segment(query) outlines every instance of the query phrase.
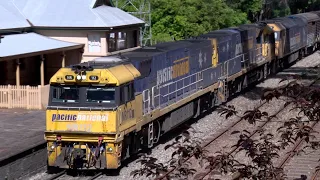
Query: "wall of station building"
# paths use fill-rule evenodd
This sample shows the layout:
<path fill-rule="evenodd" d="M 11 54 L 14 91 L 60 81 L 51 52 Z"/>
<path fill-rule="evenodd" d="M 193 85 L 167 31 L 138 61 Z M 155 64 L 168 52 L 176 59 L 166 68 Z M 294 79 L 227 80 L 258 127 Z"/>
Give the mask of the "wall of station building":
<path fill-rule="evenodd" d="M 84 44 L 84 50 L 82 60 L 82 62 L 86 62 L 94 59 L 98 57 L 106 56 L 134 49 L 140 46 L 139 41 L 140 32 L 138 28 L 129 28 L 125 29 L 109 31 L 101 31 L 79 30 L 36 30 L 36 33 L 59 40 L 69 42 Z"/>

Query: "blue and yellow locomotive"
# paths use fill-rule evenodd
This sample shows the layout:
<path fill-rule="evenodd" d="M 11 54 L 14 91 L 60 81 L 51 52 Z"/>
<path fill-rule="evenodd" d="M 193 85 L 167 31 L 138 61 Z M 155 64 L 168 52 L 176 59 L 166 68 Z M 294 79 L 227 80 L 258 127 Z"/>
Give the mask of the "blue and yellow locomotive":
<path fill-rule="evenodd" d="M 319 45 L 320 21 L 319 12 L 293 15 L 252 24 L 247 24 L 215 31 L 191 39 L 159 44 L 149 47 L 145 47 L 118 55 L 98 58 L 92 61 L 60 69 L 50 80 L 49 104 L 47 108 L 45 138 L 48 144 L 48 167 L 102 169 L 117 169 L 123 160 L 138 152 L 141 148 L 150 148 L 159 141 L 161 136 L 191 118 L 196 118 L 202 113 L 228 100 L 230 96 L 234 95 L 251 85 L 264 79 L 269 75 L 287 67 L 300 58 L 315 51 Z"/>

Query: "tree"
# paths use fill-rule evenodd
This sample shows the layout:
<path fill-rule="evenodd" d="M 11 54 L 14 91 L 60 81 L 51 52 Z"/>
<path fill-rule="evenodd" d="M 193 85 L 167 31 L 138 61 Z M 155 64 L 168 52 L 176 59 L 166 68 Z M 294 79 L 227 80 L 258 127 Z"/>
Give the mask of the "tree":
<path fill-rule="evenodd" d="M 248 20 L 252 22 L 255 22 L 261 20 L 260 14 L 263 14 L 263 0 L 227 0 L 227 4 L 231 6 L 234 9 L 236 9 L 240 11 L 241 12 L 245 12 L 248 16 Z"/>
<path fill-rule="evenodd" d="M 288 3 L 289 7 L 290 5 L 291 13 L 293 14 L 302 13 L 312 11 L 319 10 L 320 1 L 318 0 L 289 0 Z"/>
<path fill-rule="evenodd" d="M 272 4 L 272 9 L 273 9 L 271 17 L 283 17 L 288 15 L 292 12 L 290 12 L 290 8 L 287 2 L 288 1 L 273 1 Z"/>
<path fill-rule="evenodd" d="M 222 0 L 152 0 L 152 29 L 153 33 L 154 41 L 159 42 L 173 40 L 179 40 L 198 35 L 217 29 L 239 25 L 247 22 L 246 18 L 246 14 L 232 9 Z"/>
<path fill-rule="evenodd" d="M 174 143 L 170 144 L 166 148 L 171 147 L 175 148 L 172 158 L 168 164 L 157 164 L 156 159 L 149 160 L 143 157 L 142 168 L 132 172 L 132 175 L 144 175 L 158 177 L 166 173 L 170 167 L 179 167 L 176 172 L 166 177 L 169 179 L 179 177 L 189 177 L 196 174 L 195 178 L 198 176 L 203 176 L 203 173 L 196 173 L 196 170 L 191 167 L 186 163 L 182 163 L 192 155 L 198 160 L 200 165 L 206 164 L 206 169 L 213 170 L 210 172 L 225 174 L 231 172 L 235 175 L 233 179 L 246 179 L 279 180 L 284 179 L 285 175 L 282 168 L 275 165 L 273 161 L 279 157 L 279 152 L 300 140 L 308 144 L 298 152 L 292 152 L 296 155 L 304 152 L 306 148 L 317 149 L 320 147 L 320 143 L 313 134 L 314 132 L 312 125 L 320 120 L 320 88 L 316 87 L 310 87 L 301 83 L 297 80 L 288 80 L 288 84 L 272 89 L 266 89 L 260 98 L 269 102 L 273 99 L 282 97 L 286 97 L 285 107 L 289 107 L 294 111 L 300 111 L 296 117 L 289 117 L 285 121 L 281 121 L 282 125 L 277 129 L 276 133 L 266 133 L 260 129 L 258 138 L 253 138 L 247 130 L 241 130 L 232 132 L 232 134 L 239 135 L 239 141 L 233 146 L 237 148 L 237 152 L 244 152 L 250 160 L 249 163 L 240 162 L 233 156 L 227 152 L 218 152 L 214 155 L 210 155 L 200 147 L 200 140 L 190 138 L 190 133 L 186 132 L 176 138 Z M 258 122 L 271 120 L 272 115 L 267 112 L 262 112 L 257 108 L 246 111 L 242 116 L 238 115 L 235 107 L 231 106 L 222 106 L 218 109 L 221 115 L 225 115 L 227 119 L 233 116 L 237 116 L 251 124 Z M 276 144 L 275 140 L 279 141 Z"/>

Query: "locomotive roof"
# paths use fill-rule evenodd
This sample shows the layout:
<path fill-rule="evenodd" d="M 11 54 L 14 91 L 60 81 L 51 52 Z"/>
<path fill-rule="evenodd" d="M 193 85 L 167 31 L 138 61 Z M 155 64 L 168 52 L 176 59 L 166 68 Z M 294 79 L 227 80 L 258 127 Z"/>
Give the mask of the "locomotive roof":
<path fill-rule="evenodd" d="M 256 22 L 258 23 L 247 24 L 239 25 L 240 28 L 249 29 L 259 29 L 260 30 L 266 27 L 266 24 L 262 22 Z"/>
<path fill-rule="evenodd" d="M 231 28 L 226 28 L 230 30 L 235 30 L 241 32 L 246 31 L 248 30 L 243 28 L 237 27 L 229 27 Z"/>
<path fill-rule="evenodd" d="M 202 39 L 200 38 L 204 39 L 213 38 L 217 38 L 218 41 L 225 40 L 227 40 L 224 38 L 228 37 L 229 39 L 230 35 L 228 34 L 223 33 L 219 34 L 208 33 L 206 34 L 201 35 L 197 38 Z"/>
<path fill-rule="evenodd" d="M 84 66 L 98 69 L 107 68 L 113 67 L 118 65 L 130 63 L 134 61 L 141 61 L 150 59 L 155 56 L 174 50 L 183 48 L 187 48 L 198 43 L 201 43 L 207 41 L 209 42 L 209 40 L 204 40 L 191 39 L 187 40 L 184 40 L 172 42 L 167 42 L 158 44 L 148 47 L 144 47 L 131 51 L 110 56 L 100 57 L 93 60 L 75 65 L 68 66 L 71 68 L 74 68 L 78 66 Z"/>
<path fill-rule="evenodd" d="M 298 26 L 300 26 L 300 24 L 299 24 L 291 18 L 285 17 L 279 17 L 281 18 L 276 18 L 266 21 L 269 22 L 276 22 L 281 23 L 284 27 L 288 28 L 292 28 Z"/>
<path fill-rule="evenodd" d="M 316 14 L 318 17 L 319 19 L 320 17 L 320 11 L 312 11 L 308 13 Z"/>
<path fill-rule="evenodd" d="M 236 34 L 240 33 L 228 28 L 225 28 L 223 29 L 218 30 L 214 31 L 208 33 L 211 34 L 220 34 L 224 33 L 229 35 Z"/>
<path fill-rule="evenodd" d="M 299 14 L 290 15 L 293 16 L 300 17 L 304 19 L 308 22 L 317 21 L 319 21 L 320 19 L 318 15 L 314 13 L 303 13 Z"/>
<path fill-rule="evenodd" d="M 199 37 L 202 38 L 216 38 L 219 40 L 217 41 L 223 40 L 223 38 L 232 36 L 233 34 L 237 34 L 236 32 L 229 30 L 223 29 L 225 30 L 222 30 L 212 31 L 205 34 L 200 35 Z M 240 33 L 239 31 L 238 33 Z"/>
<path fill-rule="evenodd" d="M 301 16 L 288 16 L 288 18 L 292 19 L 297 25 L 301 26 L 305 26 L 308 22 L 308 21 L 305 17 Z"/>

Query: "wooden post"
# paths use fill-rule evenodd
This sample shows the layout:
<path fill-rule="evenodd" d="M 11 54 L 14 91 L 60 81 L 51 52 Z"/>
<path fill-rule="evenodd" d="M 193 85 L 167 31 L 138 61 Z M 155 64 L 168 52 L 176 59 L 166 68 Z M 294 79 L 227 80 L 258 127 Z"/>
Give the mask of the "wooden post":
<path fill-rule="evenodd" d="M 62 53 L 62 63 L 61 67 L 65 67 L 65 58 L 66 56 L 64 50 Z"/>
<path fill-rule="evenodd" d="M 38 86 L 38 107 L 41 111 L 42 107 L 42 90 L 43 86 Z"/>
<path fill-rule="evenodd" d="M 44 86 L 44 60 L 45 60 L 43 55 L 41 55 L 40 61 L 41 65 L 40 66 L 40 72 L 41 82 L 41 86 Z"/>
<path fill-rule="evenodd" d="M 26 87 L 26 96 L 27 102 L 26 100 L 27 106 L 26 104 L 28 110 L 29 108 L 30 110 L 30 102 L 33 102 L 31 101 L 30 100 L 30 87 L 28 84 Z"/>
<path fill-rule="evenodd" d="M 12 108 L 12 88 L 10 84 L 8 86 L 8 92 L 7 90 L 8 94 L 8 107 L 9 109 Z"/>
<path fill-rule="evenodd" d="M 20 86 L 20 61 L 18 58 L 16 61 L 16 86 Z"/>

